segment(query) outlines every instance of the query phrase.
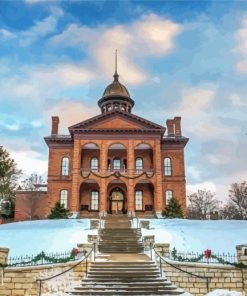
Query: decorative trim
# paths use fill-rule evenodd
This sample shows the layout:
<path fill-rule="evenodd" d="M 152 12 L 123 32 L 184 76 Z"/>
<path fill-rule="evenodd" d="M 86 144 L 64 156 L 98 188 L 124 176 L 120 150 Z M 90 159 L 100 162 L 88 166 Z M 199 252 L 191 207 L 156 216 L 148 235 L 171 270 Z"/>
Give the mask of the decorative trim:
<path fill-rule="evenodd" d="M 146 176 L 149 180 L 150 179 L 154 176 L 154 172 L 151 172 L 151 174 L 144 172 L 140 174 L 133 176 L 123 174 L 119 171 L 114 172 L 107 175 L 105 175 L 99 174 L 91 170 L 90 171 L 87 175 L 83 175 L 82 169 L 81 171 L 81 176 L 83 179 L 87 179 L 92 175 L 93 175 L 100 178 L 105 179 L 109 178 L 113 176 L 118 179 L 121 177 L 128 179 L 136 179 L 142 176 Z"/>

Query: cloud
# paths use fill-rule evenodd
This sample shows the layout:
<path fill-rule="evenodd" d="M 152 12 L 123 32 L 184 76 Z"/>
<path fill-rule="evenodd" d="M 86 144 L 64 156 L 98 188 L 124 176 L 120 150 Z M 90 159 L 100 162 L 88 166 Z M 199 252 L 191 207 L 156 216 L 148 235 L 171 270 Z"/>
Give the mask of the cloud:
<path fill-rule="evenodd" d="M 35 25 L 28 30 L 21 33 L 20 44 L 20 45 L 25 47 L 30 45 L 32 43 L 38 39 L 43 37 L 49 34 L 54 32 L 56 30 L 57 22 L 57 18 L 51 15 L 47 17 L 41 21 L 36 21 Z"/>
<path fill-rule="evenodd" d="M 230 99 L 232 103 L 234 106 L 243 107 L 247 107 L 247 101 L 246 97 L 240 95 L 236 93 L 234 93 L 230 95 Z"/>
<path fill-rule="evenodd" d="M 89 107 L 80 102 L 69 100 L 68 100 L 60 102 L 51 108 L 46 112 L 47 120 L 50 120 L 51 116 L 58 115 L 59 115 L 60 121 L 60 134 L 61 132 L 65 133 L 68 133 L 68 127 L 75 124 L 85 120 L 98 114 L 98 108 L 94 107 Z"/>
<path fill-rule="evenodd" d="M 235 37 L 237 41 L 237 46 L 235 50 L 240 56 L 239 58 L 241 58 L 239 62 L 236 64 L 236 68 L 239 73 L 247 73 L 247 37 L 246 39 L 247 33 L 247 15 L 243 17 L 242 22 L 242 27 L 236 32 Z"/>
<path fill-rule="evenodd" d="M 16 162 L 19 169 L 21 168 L 24 174 L 29 175 L 38 170 L 38 175 L 43 174 L 47 172 L 48 167 L 48 163 L 46 160 L 42 160 L 40 154 L 31 150 L 27 150 L 25 151 L 18 152 L 14 151 L 9 151 L 11 156 L 15 161 Z"/>
<path fill-rule="evenodd" d="M 214 182 L 201 182 L 203 183 L 199 183 L 191 185 L 188 184 L 187 187 L 187 194 L 190 194 L 196 192 L 198 190 L 210 190 L 212 192 L 216 192 L 216 186 Z"/>
<path fill-rule="evenodd" d="M 5 40 L 11 39 L 15 37 L 15 34 L 5 29 L 0 29 L 0 39 L 7 39 Z"/>
<path fill-rule="evenodd" d="M 139 84 L 144 82 L 150 77 L 144 70 L 139 68 L 135 60 L 141 57 L 163 56 L 168 54 L 174 47 L 174 39 L 182 30 L 182 26 L 171 21 L 153 14 L 149 14 L 142 17 L 133 23 L 126 25 L 116 25 L 112 27 L 100 26 L 95 28 L 86 26 L 80 26 L 76 24 L 70 24 L 61 34 L 54 36 L 50 39 L 50 43 L 54 46 L 65 47 L 69 46 L 79 48 L 83 51 L 86 51 L 89 58 L 89 64 L 92 65 L 96 72 L 104 76 L 109 76 L 113 74 L 114 62 L 114 52 L 117 47 L 119 52 L 118 59 L 118 68 L 123 81 L 130 84 Z"/>
<path fill-rule="evenodd" d="M 206 86 L 204 85 L 200 85 L 195 87 L 183 87 L 181 92 L 181 96 L 180 103 L 173 107 L 173 114 L 176 114 L 182 117 L 183 129 L 186 135 L 190 136 L 194 139 L 206 140 L 223 138 L 237 133 L 239 130 L 237 126 L 225 126 L 220 117 L 218 117 L 216 112 L 215 107 L 220 99 L 221 95 L 215 85 Z"/>
<path fill-rule="evenodd" d="M 93 76 L 93 72 L 82 65 L 69 63 L 64 63 L 66 64 L 60 64 L 49 67 L 45 66 L 38 68 L 35 69 L 32 74 L 35 80 L 40 81 L 41 81 L 46 84 L 57 84 L 57 83 L 66 87 L 71 87 L 75 86 L 80 85 L 91 80 Z"/>

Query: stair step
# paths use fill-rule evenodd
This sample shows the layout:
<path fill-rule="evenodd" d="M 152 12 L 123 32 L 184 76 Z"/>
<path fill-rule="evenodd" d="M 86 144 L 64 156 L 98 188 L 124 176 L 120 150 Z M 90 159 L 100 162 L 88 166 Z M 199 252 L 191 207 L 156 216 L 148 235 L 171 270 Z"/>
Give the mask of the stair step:
<path fill-rule="evenodd" d="M 134 291 L 118 290 L 116 295 L 116 291 L 111 291 L 101 290 L 95 291 L 88 289 L 89 290 L 81 291 L 76 291 L 70 292 L 70 295 L 89 295 L 87 296 L 94 295 L 112 295 L 116 296 L 123 295 L 129 295 L 127 296 L 134 295 L 142 296 L 145 295 L 159 295 L 166 296 L 177 295 L 181 295 L 182 293 L 183 292 L 175 291 L 170 291 L 165 289 L 156 291 L 141 291 L 143 290 L 138 291 Z"/>

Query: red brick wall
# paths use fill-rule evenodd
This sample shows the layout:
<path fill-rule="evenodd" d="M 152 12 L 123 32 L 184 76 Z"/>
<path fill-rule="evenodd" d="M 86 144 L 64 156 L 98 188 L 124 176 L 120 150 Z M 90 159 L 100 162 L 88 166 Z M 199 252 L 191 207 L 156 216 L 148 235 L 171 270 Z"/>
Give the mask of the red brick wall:
<path fill-rule="evenodd" d="M 15 221 L 28 220 L 42 219 L 46 218 L 49 213 L 49 200 L 47 192 L 39 191 L 19 191 L 15 193 L 17 194 L 16 195 L 15 218 L 14 216 Z"/>
<path fill-rule="evenodd" d="M 145 210 L 145 205 L 153 205 L 154 207 L 154 189 L 152 184 L 137 184 L 135 187 L 135 192 L 136 190 L 140 190 L 142 191 L 143 201 L 143 210 Z"/>
<path fill-rule="evenodd" d="M 154 169 L 153 168 L 153 155 L 152 150 L 146 149 L 148 150 L 144 149 L 146 150 L 140 150 L 136 149 L 135 152 L 135 161 L 138 157 L 142 158 L 143 162 L 143 166 L 144 170 Z"/>
<path fill-rule="evenodd" d="M 54 207 L 55 203 L 60 200 L 60 191 L 64 189 L 68 190 L 69 191 L 68 202 L 68 207 L 70 203 L 71 188 L 71 184 L 72 178 L 71 180 L 72 164 L 72 148 L 50 148 L 49 151 L 49 155 L 48 178 L 48 184 L 49 206 L 49 211 L 50 213 L 50 209 Z M 64 157 L 68 157 L 69 159 L 69 176 L 62 176 L 61 173 L 61 168 L 62 158 Z"/>
<path fill-rule="evenodd" d="M 173 194 L 173 197 L 178 200 L 178 201 L 182 206 L 185 214 L 186 212 L 186 182 L 185 177 L 184 156 L 184 150 L 183 148 L 180 148 L 176 149 L 172 149 L 162 150 L 162 165 L 163 165 L 165 157 L 169 157 L 172 161 L 172 176 L 164 176 L 163 174 L 163 190 L 164 206 L 165 204 L 165 199 L 166 193 L 165 195 L 166 190 L 172 190 Z"/>

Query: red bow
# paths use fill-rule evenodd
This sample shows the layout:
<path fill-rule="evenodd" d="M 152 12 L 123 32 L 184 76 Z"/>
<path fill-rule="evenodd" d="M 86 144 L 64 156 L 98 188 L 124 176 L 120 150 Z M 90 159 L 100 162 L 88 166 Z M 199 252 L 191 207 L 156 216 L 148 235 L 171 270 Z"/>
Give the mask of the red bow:
<path fill-rule="evenodd" d="M 211 257 L 212 251 L 209 249 L 208 249 L 204 251 L 204 255 L 206 259 L 209 259 Z"/>
<path fill-rule="evenodd" d="M 76 248 L 73 248 L 73 252 L 74 256 L 77 256 L 79 252 L 80 251 Z"/>

